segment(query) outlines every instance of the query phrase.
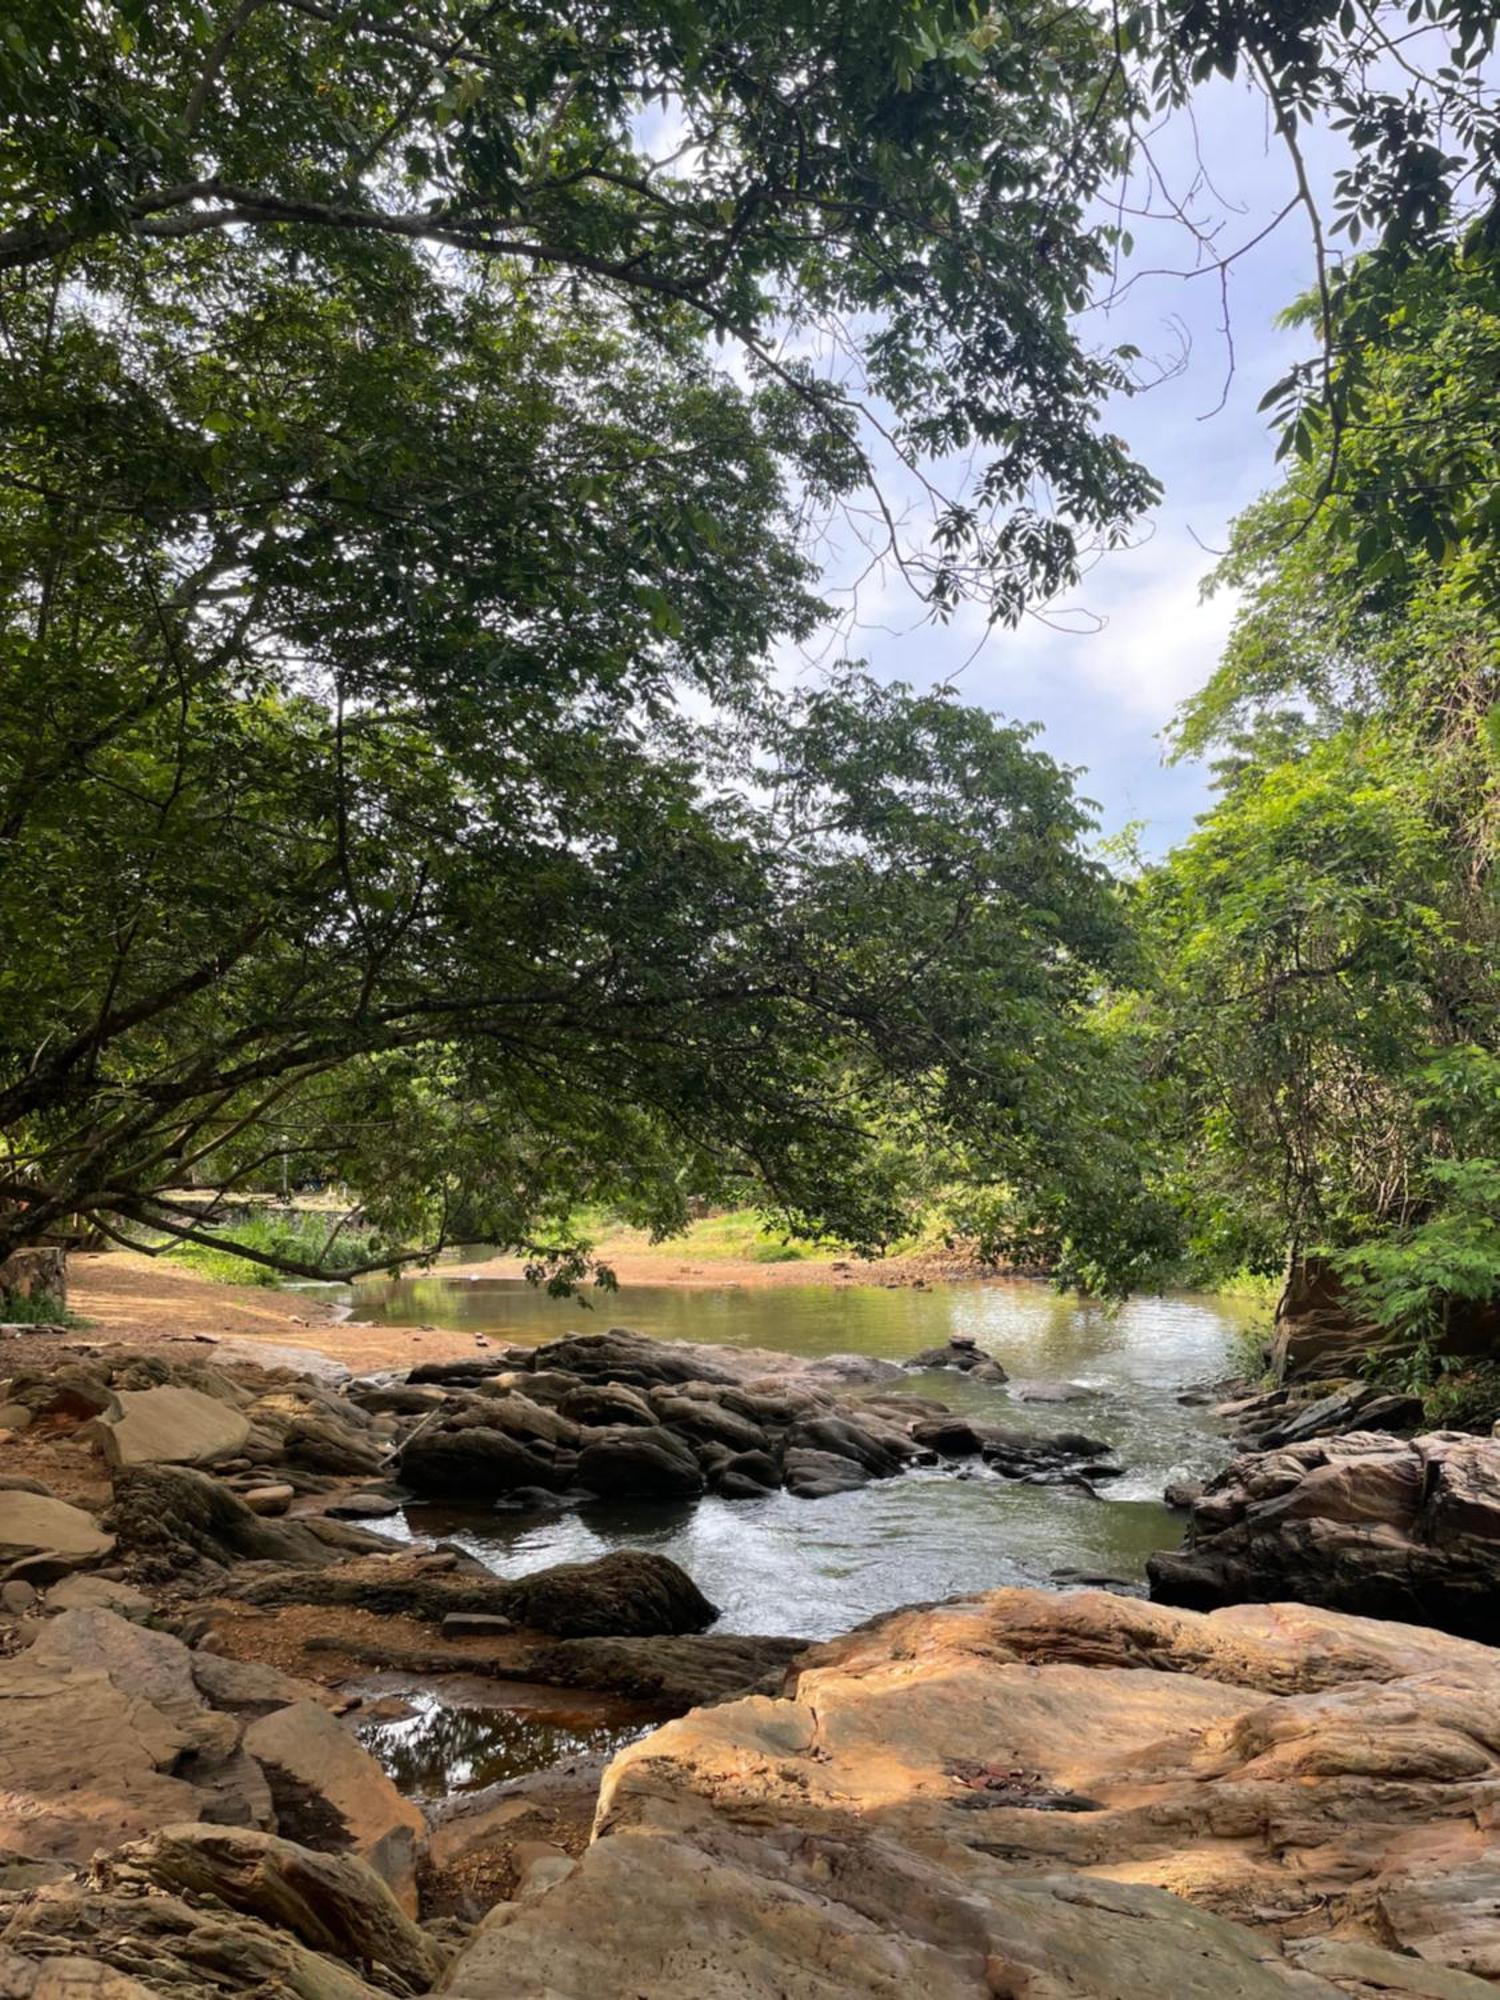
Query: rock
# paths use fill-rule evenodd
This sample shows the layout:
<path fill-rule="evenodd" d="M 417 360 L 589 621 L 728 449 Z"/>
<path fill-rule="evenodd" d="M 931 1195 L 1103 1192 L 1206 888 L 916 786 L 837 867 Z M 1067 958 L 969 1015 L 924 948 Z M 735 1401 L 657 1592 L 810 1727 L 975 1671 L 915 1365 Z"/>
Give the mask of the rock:
<path fill-rule="evenodd" d="M 402 1511 L 402 1502 L 389 1494 L 365 1491 L 344 1495 L 329 1502 L 324 1510 L 329 1517 L 336 1519 L 364 1519 L 387 1518 Z"/>
<path fill-rule="evenodd" d="M 1163 1493 L 1164 1505 L 1176 1511 L 1189 1511 L 1202 1497 L 1206 1489 L 1204 1480 L 1182 1480 L 1168 1483 Z"/>
<path fill-rule="evenodd" d="M 876 1357 L 853 1353 L 836 1353 L 811 1359 L 802 1375 L 813 1380 L 854 1386 L 875 1384 L 899 1379 L 905 1373 L 902 1364 Z"/>
<path fill-rule="evenodd" d="M 787 1433 L 787 1449 L 830 1454 L 852 1461 L 873 1478 L 894 1477 L 912 1455 L 912 1444 L 904 1435 L 898 1436 L 887 1427 L 878 1432 L 873 1426 L 863 1426 L 843 1416 L 831 1413 L 798 1420 Z"/>
<path fill-rule="evenodd" d="M 1440 1431 L 1408 1441 L 1360 1433 L 1241 1456 L 1210 1484 L 1192 1508 L 1182 1552 L 1156 1554 L 1147 1565 L 1153 1598 L 1203 1609 L 1229 1602 L 1289 1598 L 1378 1617 L 1413 1619 L 1494 1643 L 1500 1633 L 1500 1442 Z"/>
<path fill-rule="evenodd" d="M 666 1428 L 624 1425 L 586 1433 L 586 1441 L 578 1456 L 576 1476 L 579 1483 L 605 1499 L 695 1498 L 704 1491 L 704 1479 L 691 1449 Z"/>
<path fill-rule="evenodd" d="M 170 1385 L 119 1394 L 119 1415 L 100 1415 L 94 1432 L 110 1465 L 117 1468 L 152 1464 L 207 1465 L 237 1453 L 250 1435 L 251 1423 L 241 1411 L 191 1388 Z"/>
<path fill-rule="evenodd" d="M 15 1579 L 0 1585 L 0 1609 L 12 1616 L 23 1616 L 34 1608 L 39 1601 L 39 1593 L 32 1585 L 21 1579 Z"/>
<path fill-rule="evenodd" d="M 12 1491 L 28 1493 L 50 1498 L 55 1496 L 49 1486 L 36 1479 L 17 1474 L 0 1473 L 0 1493 Z"/>
<path fill-rule="evenodd" d="M 518 1625 L 557 1636 L 608 1634 L 651 1635 L 702 1630 L 718 1614 L 676 1562 L 653 1551 L 620 1550 L 588 1562 L 560 1565 L 513 1580 L 500 1579 L 476 1564 L 469 1572 L 444 1574 L 422 1566 L 422 1559 L 379 1559 L 315 1571 L 291 1570 L 236 1580 L 231 1593 L 253 1604 L 350 1605 L 386 1616 L 413 1617 L 439 1623 L 454 1611 L 505 1617 Z"/>
<path fill-rule="evenodd" d="M 558 1405 L 561 1413 L 578 1425 L 597 1428 L 624 1425 L 654 1426 L 658 1420 L 651 1404 L 637 1391 L 617 1383 L 591 1383 L 577 1386 L 569 1390 Z"/>
<path fill-rule="evenodd" d="M 107 1872 L 113 1887 L 142 1882 L 175 1894 L 209 1900 L 287 1931 L 309 1948 L 370 1972 L 373 1977 L 392 1974 L 417 1991 L 432 1985 L 443 1969 L 448 1954 L 404 1912 L 381 1877 L 353 1855 L 329 1856 L 267 1833 L 183 1823 L 168 1828 L 116 1854 Z"/>
<path fill-rule="evenodd" d="M 979 1348 L 973 1336 L 954 1335 L 946 1344 L 924 1350 L 912 1356 L 903 1364 L 906 1369 L 953 1369 L 970 1375 L 976 1379 L 1001 1384 L 1008 1380 L 1007 1373 L 999 1362 Z"/>
<path fill-rule="evenodd" d="M 23 1404 L 0 1401 L 0 1431 L 14 1435 L 24 1433 L 35 1420 L 32 1411 Z"/>
<path fill-rule="evenodd" d="M 277 1517 L 285 1514 L 295 1496 L 295 1490 L 290 1484 L 278 1483 L 256 1487 L 243 1491 L 240 1496 L 245 1506 L 255 1515 L 266 1518 Z"/>
<path fill-rule="evenodd" d="M 244 1748 L 265 1768 L 280 1826 L 317 1828 L 306 1844 L 329 1850 L 353 1849 L 388 1886 L 402 1910 L 412 1917 L 418 1913 L 416 1870 L 425 1839 L 425 1823 L 419 1809 L 403 1797 L 377 1763 L 344 1726 L 321 1705 L 307 1700 L 274 1711 L 252 1722 L 244 1732 Z"/>
<path fill-rule="evenodd" d="M 461 1612 L 454 1612 L 444 1615 L 441 1628 L 443 1638 L 490 1637 L 506 1635 L 515 1630 L 513 1619 L 496 1614 Z"/>
<path fill-rule="evenodd" d="M 737 1499 L 762 1498 L 778 1489 L 781 1483 L 781 1472 L 774 1458 L 767 1452 L 754 1451 L 729 1455 L 710 1472 L 711 1489 L 722 1497 Z"/>
<path fill-rule="evenodd" d="M 1484 1648 L 1428 1631 L 1290 1606 L 1243 1607 L 1204 1616 L 1097 1593 L 1006 1592 L 898 1613 L 805 1654 L 790 1668 L 781 1700 L 755 1696 L 696 1711 L 619 1753 L 603 1779 L 593 1841 L 573 1872 L 536 1897 L 498 1908 L 454 1960 L 443 1989 L 457 2000 L 579 2000 L 603 1992 L 679 2000 L 781 1993 L 803 2000 L 1020 2000 L 1331 2000 L 1336 1993 L 1463 1994 L 1462 1975 L 1485 1974 L 1498 1926 L 1491 1825 L 1500 1716 L 1500 1659 Z"/>
<path fill-rule="evenodd" d="M 235 1915 L 211 1903 L 200 1910 L 181 1897 L 147 1893 L 133 1882 L 123 1893 L 59 1885 L 29 1898 L 0 1935 L 0 1975 L 14 1981 L 0 1991 L 37 2000 L 223 2000 L 226 1995 L 253 1995 L 256 2000 L 390 2000 L 390 1991 L 369 1984 L 346 1965 L 298 1943 L 294 1937 L 251 1916 Z"/>
<path fill-rule="evenodd" d="M 109 1555 L 115 1546 L 115 1537 L 101 1529 L 85 1511 L 58 1499 L 13 1488 L 0 1491 L 0 1564 L 17 1573 L 24 1569 L 27 1582 L 47 1582 Z"/>
<path fill-rule="evenodd" d="M 829 1452 L 805 1447 L 792 1447 L 786 1451 L 783 1463 L 783 1473 L 787 1490 L 797 1498 L 818 1499 L 856 1489 L 868 1483 L 872 1476 L 857 1461 Z"/>
<path fill-rule="evenodd" d="M 769 1441 L 765 1431 L 757 1424 L 719 1402 L 659 1390 L 652 1392 L 652 1406 L 660 1422 L 691 1443 L 719 1443 L 736 1453 L 765 1452 Z"/>
<path fill-rule="evenodd" d="M 699 1636 L 573 1638 L 540 1648 L 526 1659 L 526 1676 L 549 1685 L 584 1688 L 660 1705 L 675 1712 L 756 1692 L 775 1693 L 789 1663 L 807 1648 L 806 1640 L 764 1635 L 708 1634 Z"/>
<path fill-rule="evenodd" d="M 1081 1384 L 1051 1380 L 1011 1379 L 1008 1391 L 1012 1399 L 1023 1402 L 1055 1404 L 1075 1402 L 1092 1399 L 1097 1392 Z"/>
<path fill-rule="evenodd" d="M 118 1402 L 107 1380 L 97 1369 L 71 1364 L 44 1372 L 18 1374 L 11 1379 L 7 1400 L 30 1411 L 33 1419 L 42 1418 L 82 1423 L 118 1410 Z"/>
<path fill-rule="evenodd" d="M 263 1561 L 312 1567 L 337 1562 L 344 1553 L 389 1548 L 389 1544 L 352 1526 L 314 1517 L 284 1522 L 259 1518 L 238 1495 L 205 1473 L 185 1466 L 143 1465 L 122 1470 L 115 1479 L 113 1503 L 108 1518 L 123 1552 L 156 1572 L 168 1575 L 190 1568 L 205 1559 L 227 1567 L 243 1561 Z"/>
<path fill-rule="evenodd" d="M 591 1562 L 561 1565 L 533 1573 L 507 1584 L 507 1614 L 519 1625 L 561 1636 L 682 1634 L 702 1631 L 719 1614 L 684 1571 L 669 1558 L 652 1551 L 618 1550 Z"/>
<path fill-rule="evenodd" d="M 518 1487 L 549 1486 L 553 1477 L 552 1463 L 499 1426 L 477 1423 L 460 1429 L 444 1427 L 424 1428 L 409 1439 L 398 1454 L 401 1479 L 418 1493 L 478 1501 L 490 1499 Z"/>
<path fill-rule="evenodd" d="M 517 1871 L 516 1901 L 528 1901 L 556 1886 L 574 1871 L 576 1863 L 564 1850 L 549 1842 L 529 1841 L 518 1843 L 514 1851 L 514 1860 Z"/>
<path fill-rule="evenodd" d="M 0 1845 L 45 1858 L 82 1862 L 168 1822 L 189 1818 L 263 1826 L 270 1819 L 271 1799 L 259 1767 L 240 1751 L 238 1725 L 210 1708 L 194 1683 L 189 1649 L 168 1634 L 144 1630 L 103 1609 L 74 1609 L 41 1625 L 29 1650 L 0 1664 Z"/>
<path fill-rule="evenodd" d="M 48 1590 L 45 1607 L 49 1613 L 80 1609 L 104 1609 L 132 1622 L 144 1622 L 153 1616 L 154 1606 L 146 1594 L 121 1581 L 90 1574 L 75 1574 L 64 1578 Z"/>
<path fill-rule="evenodd" d="M 1270 1449 L 1314 1438 L 1348 1433 L 1353 1430 L 1409 1434 L 1421 1428 L 1424 1412 L 1421 1397 L 1385 1393 L 1368 1384 L 1358 1384 L 1302 1404 L 1267 1427 L 1257 1441 L 1264 1448 Z"/>
<path fill-rule="evenodd" d="M 199 1648 L 191 1652 L 191 1672 L 194 1684 L 215 1708 L 243 1716 L 255 1716 L 308 1700 L 330 1706 L 334 1698 L 316 1684 L 292 1676 L 266 1663 L 241 1660 Z"/>

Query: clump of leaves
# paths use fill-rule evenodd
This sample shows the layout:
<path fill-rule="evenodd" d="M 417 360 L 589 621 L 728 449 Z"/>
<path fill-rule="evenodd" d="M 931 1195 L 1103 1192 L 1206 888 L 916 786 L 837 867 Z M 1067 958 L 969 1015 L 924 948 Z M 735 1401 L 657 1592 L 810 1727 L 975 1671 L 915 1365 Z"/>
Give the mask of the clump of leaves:
<path fill-rule="evenodd" d="M 73 1328 L 84 1326 L 88 1323 L 71 1312 L 57 1296 L 46 1290 L 24 1293 L 0 1289 L 0 1323 L 19 1325 L 58 1325 Z"/>

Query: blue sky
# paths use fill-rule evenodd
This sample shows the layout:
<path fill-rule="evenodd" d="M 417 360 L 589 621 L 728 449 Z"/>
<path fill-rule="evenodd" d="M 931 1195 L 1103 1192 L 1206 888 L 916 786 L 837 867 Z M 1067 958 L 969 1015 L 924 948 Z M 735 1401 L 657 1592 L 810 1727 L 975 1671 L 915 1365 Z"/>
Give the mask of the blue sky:
<path fill-rule="evenodd" d="M 1143 846 L 1158 854 L 1185 835 L 1209 797 L 1201 766 L 1165 767 L 1160 736 L 1176 705 L 1211 673 L 1233 614 L 1231 598 L 1200 602 L 1200 585 L 1235 513 L 1275 481 L 1274 438 L 1255 406 L 1309 339 L 1276 328 L 1276 315 L 1312 282 L 1314 266 L 1306 216 L 1298 210 L 1234 267 L 1229 282 L 1235 370 L 1226 390 L 1227 354 L 1217 276 L 1143 276 L 1107 316 L 1096 312 L 1083 324 L 1091 339 L 1133 342 L 1148 354 L 1168 359 L 1189 343 L 1184 371 L 1113 409 L 1110 422 L 1163 483 L 1165 499 L 1131 548 L 1105 555 L 1069 600 L 1097 630 L 1062 630 L 1066 617 L 984 634 L 982 617 L 966 614 L 946 629 L 924 624 L 898 585 L 865 587 L 859 607 L 862 628 L 851 644 L 879 673 L 925 685 L 963 668 L 957 683 L 965 697 L 1014 718 L 1043 724 L 1042 743 L 1059 761 L 1086 769 L 1079 790 L 1098 802 L 1104 832 L 1144 820 Z M 1178 118 L 1152 147 L 1178 197 L 1193 186 L 1200 156 L 1214 187 L 1202 189 L 1197 210 L 1224 218 L 1226 247 L 1253 238 L 1293 192 L 1290 163 L 1266 125 L 1263 100 L 1246 89 L 1216 82 L 1195 99 L 1195 130 Z M 1178 223 L 1135 222 L 1134 270 L 1192 265 L 1194 244 Z M 1326 190 L 1336 161 L 1333 140 L 1305 134 L 1314 182 Z"/>

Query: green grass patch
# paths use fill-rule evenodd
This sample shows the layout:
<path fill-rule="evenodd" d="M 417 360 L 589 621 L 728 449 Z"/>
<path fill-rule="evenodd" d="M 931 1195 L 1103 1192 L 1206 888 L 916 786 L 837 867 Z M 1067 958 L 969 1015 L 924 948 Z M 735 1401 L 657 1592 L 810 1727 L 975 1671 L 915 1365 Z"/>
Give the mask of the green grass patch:
<path fill-rule="evenodd" d="M 55 1295 L 46 1290 L 27 1294 L 0 1290 L 0 1323 L 32 1325 L 60 1325 L 74 1329 L 86 1326 L 88 1322 L 70 1311 Z"/>
<path fill-rule="evenodd" d="M 313 1263 L 319 1260 L 337 1219 L 334 1215 L 281 1211 L 258 1213 L 216 1233 L 220 1241 L 213 1246 L 183 1243 L 169 1252 L 170 1260 L 206 1280 L 245 1286 L 274 1287 L 285 1280 L 275 1269 L 235 1254 L 232 1244 L 296 1262 Z M 351 1223 L 339 1232 L 329 1257 L 335 1266 L 360 1263 L 379 1252 L 374 1233 Z"/>

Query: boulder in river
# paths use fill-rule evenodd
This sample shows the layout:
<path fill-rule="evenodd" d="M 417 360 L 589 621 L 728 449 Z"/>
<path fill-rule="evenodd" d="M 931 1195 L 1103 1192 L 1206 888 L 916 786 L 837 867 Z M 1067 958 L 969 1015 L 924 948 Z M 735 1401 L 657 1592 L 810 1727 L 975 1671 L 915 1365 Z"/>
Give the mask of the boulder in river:
<path fill-rule="evenodd" d="M 1239 1456 L 1193 1503 L 1182 1551 L 1156 1553 L 1147 1564 L 1153 1598 L 1203 1609 L 1233 1602 L 1293 1599 L 1377 1617 L 1418 1621 L 1494 1643 L 1500 1639 L 1500 1441 L 1438 1431 L 1409 1440 L 1362 1432 Z"/>
<path fill-rule="evenodd" d="M 903 1366 L 908 1369 L 950 1369 L 966 1374 L 976 1380 L 999 1384 L 1008 1381 L 1007 1373 L 998 1361 L 979 1347 L 973 1336 L 954 1335 L 944 1344 L 923 1350 L 907 1359 Z"/>
<path fill-rule="evenodd" d="M 704 1477 L 691 1447 L 663 1425 L 643 1426 L 627 1424 L 587 1432 L 574 1470 L 578 1484 L 603 1498 L 617 1500 L 692 1498 L 704 1492 Z"/>

